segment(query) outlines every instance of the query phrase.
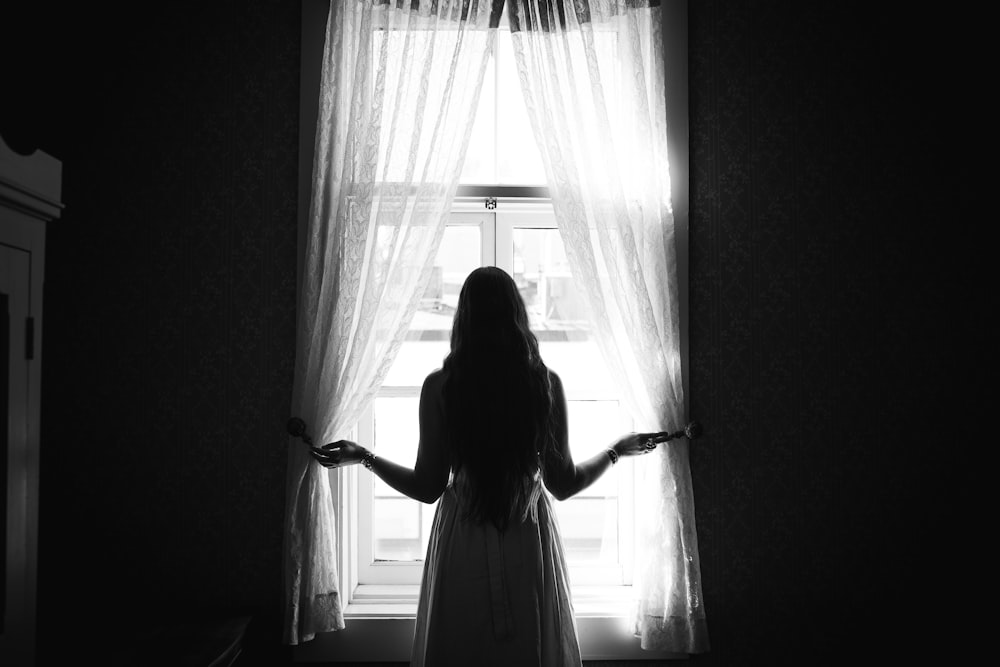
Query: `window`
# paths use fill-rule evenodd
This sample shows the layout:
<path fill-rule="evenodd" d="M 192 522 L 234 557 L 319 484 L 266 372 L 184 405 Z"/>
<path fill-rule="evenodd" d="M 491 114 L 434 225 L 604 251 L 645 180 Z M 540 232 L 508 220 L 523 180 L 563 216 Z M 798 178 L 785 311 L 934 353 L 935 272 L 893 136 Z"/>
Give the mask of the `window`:
<path fill-rule="evenodd" d="M 528 307 L 532 328 L 539 340 L 543 360 L 561 376 L 566 387 L 571 447 L 576 461 L 591 457 L 632 426 L 590 333 L 577 292 L 569 272 L 551 207 L 547 202 L 502 203 L 496 211 L 484 211 L 479 201 L 480 212 L 453 212 L 435 263 L 433 276 L 401 350 L 380 391 L 359 426 L 358 441 L 387 458 L 412 466 L 418 443 L 417 410 L 421 383 L 429 372 L 439 367 L 448 352 L 452 318 L 463 281 L 471 270 L 482 265 L 497 265 L 513 276 Z M 574 583 L 617 586 L 630 584 L 632 547 L 630 461 L 622 461 L 614 474 L 606 475 L 575 498 L 555 503 Z M 358 584 L 418 584 L 434 507 L 405 498 L 370 474 L 358 478 L 357 501 L 359 519 Z"/>
<path fill-rule="evenodd" d="M 440 367 L 448 351 L 453 315 L 464 278 L 476 267 L 494 264 L 513 276 L 524 298 L 544 361 L 562 377 L 567 394 L 570 443 L 575 460 L 589 459 L 632 425 L 593 339 L 563 251 L 552 208 L 544 187 L 545 177 L 518 81 L 510 32 L 501 28 L 494 45 L 461 178 L 464 193 L 517 194 L 518 198 L 504 198 L 495 210 L 486 210 L 482 197 L 459 197 L 450 216 L 429 284 L 403 346 L 375 400 L 358 425 L 357 441 L 382 456 L 409 466 L 415 461 L 418 441 L 418 404 L 421 385 L 428 372 Z M 357 584 L 361 586 L 418 586 L 435 507 L 405 498 L 373 475 L 360 475 L 347 502 L 357 508 Z M 574 584 L 623 586 L 631 583 L 632 528 L 630 462 L 624 464 L 572 499 L 555 504 Z M 402 34 L 378 33 L 373 49 L 388 38 L 390 49 L 402 48 Z M 610 49 L 614 34 L 600 41 Z M 392 179 L 393 164 L 384 173 Z"/>
<path fill-rule="evenodd" d="M 548 193 L 514 69 L 512 47 L 501 29 L 484 86 L 457 198 L 438 257 L 436 273 L 397 360 L 366 418 L 359 423 L 356 438 L 402 464 L 412 463 L 417 444 L 417 401 L 423 377 L 441 364 L 449 348 L 451 314 L 461 282 L 473 267 L 491 263 L 508 270 L 522 288 L 546 363 L 559 373 L 567 386 L 570 415 L 570 440 L 575 458 L 582 459 L 632 427 L 609 382 L 601 382 L 600 356 L 575 316 Z M 331 475 L 338 514 L 339 573 L 345 612 L 353 632 L 320 634 L 315 641 L 295 647 L 296 661 L 367 660 L 402 661 L 408 658 L 425 541 L 434 508 L 397 496 L 358 465 Z M 641 651 L 617 618 L 606 618 L 616 608 L 607 602 L 620 590 L 618 611 L 627 609 L 629 597 L 626 586 L 631 580 L 630 461 L 625 460 L 582 496 L 555 504 L 571 564 L 571 575 L 583 659 L 663 658 L 669 655 Z M 686 312 L 687 136 L 686 1 L 662 4 L 668 94 L 667 109 L 675 219 L 677 224 L 682 327 Z M 306 229 L 320 68 L 328 0 L 303 0 L 300 213 Z M 492 196 L 500 200 L 496 210 L 486 210 L 482 198 Z M 597 360 L 595 364 L 573 361 L 586 358 Z"/>

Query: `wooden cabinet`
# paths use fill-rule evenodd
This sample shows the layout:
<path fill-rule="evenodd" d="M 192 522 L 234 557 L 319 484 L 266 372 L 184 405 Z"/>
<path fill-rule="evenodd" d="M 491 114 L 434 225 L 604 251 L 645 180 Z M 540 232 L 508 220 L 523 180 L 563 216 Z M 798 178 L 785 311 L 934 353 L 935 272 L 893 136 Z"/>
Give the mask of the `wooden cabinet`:
<path fill-rule="evenodd" d="M 42 308 L 46 225 L 61 215 L 61 162 L 39 151 L 25 157 L 14 152 L 0 139 L 0 573 L 0 665 L 9 666 L 33 665 L 35 655 L 37 559 Z"/>

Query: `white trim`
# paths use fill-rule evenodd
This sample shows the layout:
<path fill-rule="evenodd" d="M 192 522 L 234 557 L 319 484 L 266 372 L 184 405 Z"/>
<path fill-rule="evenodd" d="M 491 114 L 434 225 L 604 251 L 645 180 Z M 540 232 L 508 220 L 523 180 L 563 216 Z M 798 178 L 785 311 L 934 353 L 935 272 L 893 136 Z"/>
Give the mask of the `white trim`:
<path fill-rule="evenodd" d="M 412 618 L 416 615 L 420 584 L 369 584 L 356 586 L 353 591 L 350 602 L 344 609 L 345 619 L 373 618 Z M 631 586 L 621 586 L 573 584 L 573 603 L 577 618 L 601 618 L 605 617 L 626 618 L 631 615 L 632 609 L 633 592 Z"/>

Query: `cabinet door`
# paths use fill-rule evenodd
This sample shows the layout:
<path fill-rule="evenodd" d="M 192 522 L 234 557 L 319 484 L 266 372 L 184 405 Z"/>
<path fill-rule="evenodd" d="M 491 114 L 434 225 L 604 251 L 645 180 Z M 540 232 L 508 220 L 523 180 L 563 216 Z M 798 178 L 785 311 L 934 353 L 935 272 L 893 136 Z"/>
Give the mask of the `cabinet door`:
<path fill-rule="evenodd" d="M 29 451 L 28 412 L 29 363 L 26 357 L 26 332 L 29 300 L 30 254 L 23 250 L 0 244 L 0 364 L 0 496 L 0 564 L 3 574 L 0 585 L 0 665 L 32 665 L 34 651 L 35 577 L 34 545 L 37 496 L 37 469 L 31 469 L 38 457 Z"/>

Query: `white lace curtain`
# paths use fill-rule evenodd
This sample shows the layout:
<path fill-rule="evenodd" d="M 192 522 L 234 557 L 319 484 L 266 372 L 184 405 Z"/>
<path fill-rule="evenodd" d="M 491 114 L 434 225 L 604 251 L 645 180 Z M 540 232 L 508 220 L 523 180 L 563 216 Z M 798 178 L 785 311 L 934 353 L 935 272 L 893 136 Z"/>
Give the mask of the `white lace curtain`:
<path fill-rule="evenodd" d="M 309 227 L 300 306 L 293 411 L 305 420 L 316 443 L 344 439 L 383 381 L 423 294 L 458 180 L 502 0 L 332 0 L 326 33 Z M 683 427 L 674 242 L 666 145 L 664 90 L 659 8 L 637 0 L 507 0 L 517 64 L 533 128 L 541 150 L 558 223 L 573 274 L 583 286 L 599 345 L 642 431 Z M 707 650 L 687 446 L 682 439 L 658 450 L 659 466 L 649 466 L 638 497 L 643 541 L 637 551 L 637 631 L 644 647 L 689 653 Z M 344 628 L 336 567 L 335 516 L 327 475 L 297 440 L 289 443 L 285 544 L 285 642 L 294 644 L 311 639 L 315 633 Z"/>
<path fill-rule="evenodd" d="M 495 31 L 491 29 L 491 0 L 424 0 L 419 3 L 370 0 L 331 1 L 324 52 L 308 234 L 299 313 L 293 412 L 304 419 L 316 444 L 345 439 L 387 374 L 425 289 L 455 191 Z M 302 442 L 290 441 L 288 452 L 285 545 L 285 643 L 295 644 L 312 639 L 316 633 L 344 628 L 336 567 L 336 529 L 333 501 L 326 471 L 310 457 Z"/>
<path fill-rule="evenodd" d="M 677 430 L 684 427 L 674 226 L 668 168 L 661 14 L 658 3 L 635 0 L 508 0 L 507 4 L 518 71 L 533 132 L 540 149 L 558 225 L 572 273 L 582 289 L 599 346 L 640 431 Z M 708 635 L 703 606 L 687 440 L 681 439 L 657 448 L 658 466 L 644 460 L 637 500 L 640 541 L 636 550 L 636 630 L 644 648 L 693 653 L 708 650 Z"/>

